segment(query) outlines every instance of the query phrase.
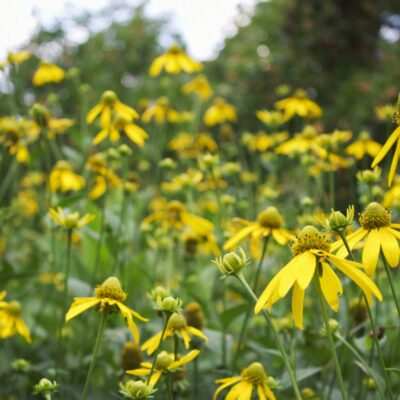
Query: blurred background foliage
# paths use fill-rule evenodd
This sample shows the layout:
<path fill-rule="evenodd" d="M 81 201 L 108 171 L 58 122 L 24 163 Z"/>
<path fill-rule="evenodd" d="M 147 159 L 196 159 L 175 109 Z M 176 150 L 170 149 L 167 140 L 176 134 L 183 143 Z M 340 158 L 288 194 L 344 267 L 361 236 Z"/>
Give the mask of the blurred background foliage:
<path fill-rule="evenodd" d="M 239 8 L 234 35 L 226 39 L 216 59 L 206 63 L 206 73 L 220 95 L 225 96 L 240 109 L 239 129 L 255 129 L 261 125 L 253 115 L 257 109 L 268 107 L 288 90 L 304 87 L 325 110 L 325 131 L 334 129 L 375 130 L 375 135 L 379 140 L 379 125 L 372 111 L 376 105 L 395 102 L 397 93 L 395 85 L 400 76 L 398 39 L 400 35 L 400 2 L 387 0 L 321 1 L 270 0 L 258 3 L 251 15 Z M 88 83 L 93 89 L 93 102 L 98 93 L 110 88 L 116 90 L 128 103 L 140 100 L 145 94 L 164 95 L 163 86 L 148 77 L 148 68 L 154 57 L 163 51 L 160 39 L 168 35 L 184 46 L 182 39 L 177 35 L 171 34 L 171 28 L 166 20 L 149 19 L 145 14 L 146 3 L 134 8 L 123 1 L 113 2 L 100 13 L 67 16 L 50 28 L 41 27 L 27 47 L 43 57 L 54 58 L 65 68 L 73 69 L 71 75 L 76 83 Z M 75 90 L 61 91 L 60 96 L 64 112 L 72 114 L 79 103 L 79 84 Z M 67 38 L 71 29 L 88 32 L 87 40 L 78 45 Z M 25 89 L 31 85 L 31 65 L 27 62 L 19 72 Z M 31 102 L 28 90 L 20 101 Z M 47 89 L 42 89 L 43 97 Z"/>

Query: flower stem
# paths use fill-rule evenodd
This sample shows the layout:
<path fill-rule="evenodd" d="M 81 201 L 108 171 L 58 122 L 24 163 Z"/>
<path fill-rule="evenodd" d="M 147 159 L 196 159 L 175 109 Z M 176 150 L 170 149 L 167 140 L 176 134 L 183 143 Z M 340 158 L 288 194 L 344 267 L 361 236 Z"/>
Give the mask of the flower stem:
<path fill-rule="evenodd" d="M 320 284 L 318 274 L 315 275 L 315 280 L 317 288 L 318 297 L 323 319 L 325 327 L 327 333 L 328 341 L 330 348 L 336 371 L 336 373 L 342 398 L 344 400 L 348 399 L 344 384 L 340 366 L 336 352 L 332 332 L 330 328 L 329 322 L 328 313 L 326 309 Z"/>
<path fill-rule="evenodd" d="M 290 378 L 291 382 L 293 386 L 294 393 L 297 400 L 301 400 L 302 399 L 295 375 L 287 354 L 285 350 L 282 342 L 280 338 L 277 330 L 273 323 L 269 314 L 265 309 L 261 311 L 269 326 L 272 332 L 277 345 Z M 234 276 L 239 280 L 255 303 L 259 300 L 248 284 L 242 273 L 242 271 Z"/>
<path fill-rule="evenodd" d="M 170 313 L 165 313 L 164 316 L 164 324 L 162 332 L 154 358 L 150 372 L 150 373 L 147 380 L 147 384 L 149 384 L 154 371 L 154 370 L 158 355 L 161 349 L 161 345 L 164 338 L 168 323 L 169 320 L 172 314 Z"/>
<path fill-rule="evenodd" d="M 89 368 L 84 387 L 81 397 L 81 400 L 86 400 L 88 392 L 91 377 L 94 369 L 94 365 L 97 357 L 100 345 L 101 340 L 104 332 L 108 316 L 108 308 L 105 308 L 103 312 L 102 313 L 102 317 L 100 323 L 94 348 L 91 362 Z"/>
<path fill-rule="evenodd" d="M 386 274 L 388 279 L 392 294 L 393 298 L 395 302 L 396 307 L 399 318 L 400 318 L 400 304 L 398 299 L 393 281 L 391 275 L 389 267 L 385 258 L 381 253 L 381 257 L 385 268 Z"/>
<path fill-rule="evenodd" d="M 390 399 L 393 399 L 393 397 L 390 379 L 386 369 L 385 363 L 382 352 L 380 344 L 376 332 L 376 327 L 374 319 L 372 315 L 371 309 L 365 294 L 363 294 L 364 298 L 373 335 L 373 339 L 378 352 L 378 357 L 381 368 L 383 372 L 384 378 L 386 383 L 389 396 Z M 351 251 L 347 239 L 342 231 L 338 231 L 339 234 L 346 248 L 351 259 L 355 261 L 354 256 Z M 382 257 L 386 269 L 387 267 L 386 260 Z M 390 272 L 387 268 L 386 273 Z M 391 282 L 391 280 L 388 281 Z"/>
<path fill-rule="evenodd" d="M 99 268 L 100 254 L 101 247 L 103 240 L 104 233 L 105 227 L 105 223 L 106 193 L 103 198 L 102 201 L 100 215 L 100 228 L 99 237 L 97 241 L 93 267 L 92 268 L 92 275 L 91 280 L 93 286 L 96 282 L 98 269 Z"/>
<path fill-rule="evenodd" d="M 240 351 L 243 344 L 245 334 L 249 319 L 251 314 L 252 306 L 250 303 L 246 312 L 240 332 L 236 350 L 233 359 L 232 365 L 232 369 L 235 370 L 235 369 Z M 257 268 L 254 277 L 252 290 L 255 292 L 257 291 L 258 281 L 261 269 L 266 252 L 267 248 L 268 240 L 269 236 L 265 236 L 263 243 L 263 246 L 260 260 L 259 260 Z"/>

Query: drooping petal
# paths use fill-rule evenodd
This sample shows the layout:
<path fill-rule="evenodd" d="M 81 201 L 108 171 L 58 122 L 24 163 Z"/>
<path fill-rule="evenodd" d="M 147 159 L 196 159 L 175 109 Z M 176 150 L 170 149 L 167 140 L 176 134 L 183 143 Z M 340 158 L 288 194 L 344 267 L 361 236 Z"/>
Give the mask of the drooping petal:
<path fill-rule="evenodd" d="M 217 380 L 216 379 L 216 383 L 224 383 L 219 387 L 218 387 L 214 394 L 213 399 L 214 400 L 216 400 L 218 396 L 219 393 L 229 386 L 240 381 L 242 379 L 239 375 L 238 377 L 225 378 Z"/>
<path fill-rule="evenodd" d="M 67 322 L 78 315 L 90 308 L 101 302 L 101 299 L 90 297 L 91 298 L 86 298 L 78 299 L 74 301 L 66 315 L 65 321 Z"/>
<path fill-rule="evenodd" d="M 200 351 L 198 350 L 193 350 L 189 352 L 189 353 L 182 357 L 178 360 L 173 362 L 169 365 L 168 369 L 172 371 L 173 370 L 181 366 L 190 362 L 197 357 L 200 353 Z"/>
<path fill-rule="evenodd" d="M 296 280 L 296 278 L 297 264 L 302 254 L 299 254 L 292 259 L 280 272 L 279 293 L 280 298 L 284 297 L 293 285 Z"/>
<path fill-rule="evenodd" d="M 371 165 L 371 168 L 373 168 L 380 163 L 381 159 L 382 160 L 393 145 L 400 135 L 400 126 L 395 129 L 379 152 L 373 161 Z"/>
<path fill-rule="evenodd" d="M 376 296 L 378 300 L 382 301 L 382 295 L 379 289 L 375 284 L 372 279 L 359 269 L 359 264 L 348 260 L 342 259 L 332 255 L 330 255 L 329 258 L 332 263 L 341 271 L 356 283 L 363 291 L 367 295 L 372 293 Z"/>
<path fill-rule="evenodd" d="M 292 297 L 292 308 L 293 316 L 295 323 L 295 324 L 299 329 L 303 329 L 303 318 L 304 296 L 304 289 L 303 291 L 297 283 L 294 286 Z"/>
<path fill-rule="evenodd" d="M 201 338 L 207 343 L 208 343 L 208 339 L 206 335 L 203 332 L 196 328 L 189 326 L 187 326 L 186 330 L 193 335 Z"/>
<path fill-rule="evenodd" d="M 266 394 L 268 400 L 277 400 L 275 395 L 274 394 L 267 385 L 264 385 L 265 394 Z"/>
<path fill-rule="evenodd" d="M 98 115 L 102 112 L 103 108 L 103 104 L 100 103 L 92 108 L 87 115 L 87 116 L 86 120 L 88 124 L 91 124 Z"/>
<path fill-rule="evenodd" d="M 324 296 L 327 302 L 333 311 L 337 312 L 339 307 L 339 297 L 343 292 L 342 286 L 339 279 L 335 273 L 327 263 L 323 262 L 321 264 L 322 270 L 322 274 L 319 278 L 320 285 Z"/>
<path fill-rule="evenodd" d="M 302 290 L 305 290 L 308 286 L 310 282 L 314 275 L 316 266 L 316 255 L 308 251 L 303 252 L 305 253 L 300 254 L 296 266 L 296 270 L 294 271 L 296 275 L 296 279 L 298 284 Z"/>
<path fill-rule="evenodd" d="M 379 231 L 381 246 L 385 257 L 389 265 L 393 268 L 397 267 L 399 260 L 399 256 L 400 250 L 398 242 L 395 236 L 391 232 L 391 228 L 380 228 Z"/>
<path fill-rule="evenodd" d="M 375 229 L 371 229 L 367 237 L 364 247 L 362 255 L 362 263 L 366 271 L 369 276 L 373 276 L 375 272 L 378 261 L 381 246 L 379 230 Z"/>
<path fill-rule="evenodd" d="M 390 187 L 391 185 L 396 172 L 397 167 L 400 153 L 400 140 L 398 139 L 396 146 L 394 155 L 393 156 L 389 172 L 388 177 L 388 186 Z"/>
<path fill-rule="evenodd" d="M 259 297 L 258 301 L 256 303 L 254 310 L 255 314 L 257 314 L 266 306 L 268 307 L 272 305 L 272 301 L 270 300 L 275 296 L 276 292 L 279 296 L 279 284 L 281 277 L 282 270 L 281 269 L 274 277 L 266 287 L 262 293 Z"/>
<path fill-rule="evenodd" d="M 231 388 L 226 397 L 225 400 L 237 400 L 239 395 L 245 390 L 247 385 L 248 385 L 248 382 L 242 381 L 241 381 Z"/>
<path fill-rule="evenodd" d="M 226 242 L 223 248 L 225 250 L 231 250 L 235 248 L 238 243 L 248 236 L 252 234 L 251 233 L 257 229 L 258 229 L 258 225 L 254 223 L 254 225 L 247 226 L 242 229 L 238 232 Z"/>

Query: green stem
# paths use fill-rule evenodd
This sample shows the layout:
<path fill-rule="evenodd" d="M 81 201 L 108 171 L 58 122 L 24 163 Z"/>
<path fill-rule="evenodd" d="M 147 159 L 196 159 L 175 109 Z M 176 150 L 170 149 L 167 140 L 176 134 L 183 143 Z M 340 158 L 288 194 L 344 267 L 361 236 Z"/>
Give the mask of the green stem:
<path fill-rule="evenodd" d="M 103 335 L 107 320 L 109 311 L 108 308 L 104 308 L 106 309 L 102 312 L 102 317 L 101 319 L 95 344 L 93 351 L 92 359 L 89 368 L 84 387 L 81 397 L 81 400 L 86 400 L 88 392 L 91 377 L 94 369 L 95 361 L 96 361 L 100 345 L 101 340 Z"/>
<path fill-rule="evenodd" d="M 329 188 L 330 200 L 331 208 L 333 209 L 335 206 L 335 182 L 334 171 L 330 171 L 329 174 Z"/>
<path fill-rule="evenodd" d="M 333 359 L 335 367 L 340 390 L 341 394 L 343 400 L 347 400 L 348 399 L 344 384 L 340 366 L 336 352 L 332 332 L 330 328 L 329 321 L 328 313 L 324 301 L 322 291 L 320 284 L 318 275 L 316 273 L 315 278 L 319 302 L 325 327 L 327 333 L 328 341 Z"/>
<path fill-rule="evenodd" d="M 161 349 L 161 345 L 164 338 L 168 323 L 169 320 L 172 314 L 171 313 L 167 313 L 165 314 L 164 315 L 164 324 L 162 332 L 154 358 L 150 372 L 150 373 L 147 380 L 147 384 L 149 384 L 154 371 L 155 366 L 157 359 L 158 356 Z"/>
<path fill-rule="evenodd" d="M 374 370 L 370 368 L 368 364 L 362 356 L 352 344 L 348 342 L 345 338 L 338 333 L 335 333 L 335 337 L 357 358 L 362 365 L 365 370 L 371 378 L 373 378 L 377 385 L 377 388 L 383 400 L 385 397 L 384 390 L 381 385 L 380 382 L 379 378 L 376 374 Z"/>
<path fill-rule="evenodd" d="M 282 342 L 280 338 L 277 330 L 273 323 L 269 314 L 265 309 L 261 311 L 269 326 L 272 332 L 277 345 L 288 373 L 290 379 L 293 386 L 294 393 L 297 400 L 301 400 L 302 399 L 295 375 L 287 354 L 285 350 Z M 253 291 L 248 284 L 242 273 L 242 271 L 234 276 L 239 280 L 255 303 L 259 300 Z"/>
<path fill-rule="evenodd" d="M 400 317 L 400 304 L 396 293 L 395 286 L 392 279 L 390 270 L 386 260 L 384 256 L 381 253 L 381 257 L 385 268 L 386 274 L 388 279 L 392 294 L 393 298 L 394 299 L 398 315 L 399 319 Z"/>
<path fill-rule="evenodd" d="M 173 388 L 172 375 L 173 374 L 169 373 L 167 379 L 167 392 L 168 400 L 172 400 L 174 399 L 173 392 Z"/>
<path fill-rule="evenodd" d="M 105 199 L 106 193 L 103 198 L 102 201 L 100 217 L 100 228 L 99 237 L 97 241 L 93 267 L 92 268 L 92 275 L 91 279 L 92 285 L 94 285 L 96 281 L 100 258 L 100 252 L 104 234 L 105 222 L 105 209 L 106 197 Z"/>
<path fill-rule="evenodd" d="M 244 341 L 244 337 L 250 317 L 252 308 L 252 304 L 249 304 L 240 332 L 237 347 L 234 356 L 232 364 L 232 369 L 235 370 L 239 354 Z M 264 258 L 266 253 L 269 236 L 264 238 L 262 252 L 254 277 L 253 283 L 253 287 L 252 289 L 254 293 L 257 292 L 258 281 L 262 266 Z"/>
<path fill-rule="evenodd" d="M 174 337 L 174 361 L 178 361 L 178 355 L 179 343 L 179 339 L 177 334 L 175 334 Z"/>
<path fill-rule="evenodd" d="M 18 163 L 15 157 L 11 160 L 11 164 L 9 169 L 4 178 L 0 187 L 0 202 L 1 202 L 4 196 L 8 191 L 10 184 L 15 181 L 14 176 L 18 168 Z"/>
<path fill-rule="evenodd" d="M 386 369 L 385 363 L 382 352 L 380 344 L 376 332 L 376 327 L 374 319 L 372 315 L 371 309 L 366 298 L 365 294 L 363 294 L 364 298 L 373 335 L 373 339 L 378 352 L 378 358 L 381 368 L 383 372 L 385 381 L 386 383 L 389 396 L 390 399 L 393 399 L 393 397 L 390 379 Z M 354 256 L 351 251 L 347 239 L 342 231 L 338 231 L 341 238 L 351 259 L 355 261 Z M 382 257 L 385 267 L 387 268 L 386 260 Z"/>

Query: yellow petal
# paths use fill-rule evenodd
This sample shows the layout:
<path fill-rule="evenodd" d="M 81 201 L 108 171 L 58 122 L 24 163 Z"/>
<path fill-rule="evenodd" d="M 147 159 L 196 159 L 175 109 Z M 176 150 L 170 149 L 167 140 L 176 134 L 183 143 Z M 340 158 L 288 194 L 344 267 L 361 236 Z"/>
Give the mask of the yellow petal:
<path fill-rule="evenodd" d="M 304 289 L 303 291 L 297 283 L 294 286 L 292 297 L 292 308 L 293 316 L 295 321 L 295 325 L 300 329 L 303 329 L 303 317 L 304 295 Z"/>
<path fill-rule="evenodd" d="M 235 248 L 238 243 L 248 236 L 260 226 L 256 224 L 245 227 L 238 232 L 226 242 L 223 248 L 225 250 L 231 250 Z"/>
<path fill-rule="evenodd" d="M 393 132 L 383 146 L 380 151 L 375 158 L 372 163 L 371 168 L 373 168 L 380 163 L 381 159 L 382 160 L 393 145 L 400 135 L 400 126 L 393 131 Z"/>
<path fill-rule="evenodd" d="M 388 176 L 388 186 L 390 187 L 392 183 L 394 176 L 395 175 L 398 163 L 400 151 L 400 140 L 398 140 L 392 160 Z"/>
<path fill-rule="evenodd" d="M 337 312 L 339 307 L 339 297 L 343 292 L 341 284 L 339 279 L 335 273 L 332 269 L 328 264 L 323 262 L 321 263 L 322 271 L 322 275 L 319 276 L 320 285 L 325 298 L 327 302 L 333 311 Z"/>
<path fill-rule="evenodd" d="M 295 283 L 296 279 L 297 264 L 302 254 L 299 254 L 292 259 L 280 272 L 279 295 L 282 299 L 284 297 L 293 285 Z"/>
<path fill-rule="evenodd" d="M 300 254 L 297 262 L 295 271 L 296 277 L 297 282 L 302 290 L 305 290 L 308 286 L 310 282 L 314 275 L 316 266 L 316 256 L 312 253 L 308 251 Z"/>
<path fill-rule="evenodd" d="M 101 112 L 103 110 L 103 106 L 102 104 L 98 104 L 90 110 L 88 114 L 86 119 L 88 124 L 91 124 L 94 120 Z"/>
<path fill-rule="evenodd" d="M 395 236 L 391 232 L 391 228 L 380 228 L 379 231 L 381 246 L 385 257 L 390 266 L 393 268 L 397 267 L 399 260 L 399 255 L 400 251 L 398 242 Z"/>
<path fill-rule="evenodd" d="M 88 298 L 81 298 L 74 301 L 66 315 L 65 321 L 67 322 L 81 313 L 94 306 L 99 303 L 100 303 L 101 299 L 90 297 Z"/>
<path fill-rule="evenodd" d="M 231 377 L 233 378 L 228 378 L 222 379 L 215 381 L 218 383 L 223 383 L 215 392 L 213 398 L 213 400 L 216 400 L 219 393 L 227 387 L 241 380 L 241 377 Z M 223 381 L 225 382 L 222 382 Z"/>
<path fill-rule="evenodd" d="M 380 242 L 380 235 L 377 229 L 371 229 L 367 237 L 364 247 L 362 255 L 362 263 L 366 271 L 369 276 L 373 276 L 377 265 L 379 256 L 381 243 Z"/>

